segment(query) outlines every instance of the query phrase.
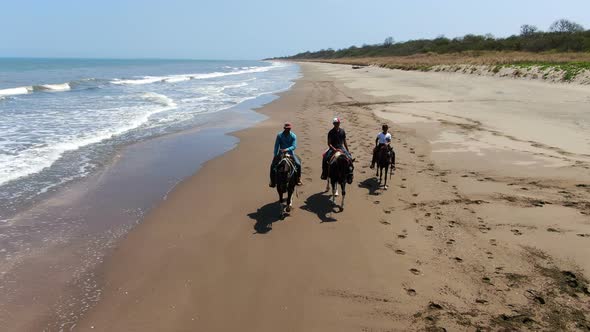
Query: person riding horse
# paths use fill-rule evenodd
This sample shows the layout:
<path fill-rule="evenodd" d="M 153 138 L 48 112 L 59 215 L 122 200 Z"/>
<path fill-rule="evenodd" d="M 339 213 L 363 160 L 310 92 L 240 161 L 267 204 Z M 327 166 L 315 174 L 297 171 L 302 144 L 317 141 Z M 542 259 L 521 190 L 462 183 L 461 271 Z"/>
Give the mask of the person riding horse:
<path fill-rule="evenodd" d="M 273 152 L 274 156 L 270 169 L 270 182 L 269 187 L 276 187 L 275 179 L 276 181 L 276 170 L 275 168 L 276 164 L 279 160 L 281 152 L 284 152 L 290 155 L 295 163 L 296 167 L 296 181 L 297 185 L 302 185 L 300 180 L 301 176 L 301 163 L 299 158 L 295 155 L 294 151 L 297 146 L 297 136 L 291 132 L 292 127 L 291 123 L 288 122 L 284 124 L 283 131 L 278 133 L 276 137 L 274 148 Z"/>
<path fill-rule="evenodd" d="M 333 128 L 329 132 L 327 138 L 328 150 L 324 153 L 324 157 L 322 161 L 322 170 L 321 179 L 326 180 L 328 175 L 327 172 L 328 167 L 328 163 L 331 157 L 335 151 L 340 150 L 346 155 L 350 162 L 354 161 L 348 149 L 346 138 L 346 134 L 344 129 L 340 128 L 340 122 L 341 122 L 339 118 L 333 118 Z"/>
<path fill-rule="evenodd" d="M 370 168 L 373 169 L 377 160 L 380 149 L 386 146 L 392 154 L 392 169 L 395 169 L 395 153 L 393 149 L 390 144 L 392 137 L 388 130 L 388 125 L 384 124 L 382 127 L 382 131 L 377 136 L 375 142 L 375 146 L 373 150 L 373 155 Z"/>

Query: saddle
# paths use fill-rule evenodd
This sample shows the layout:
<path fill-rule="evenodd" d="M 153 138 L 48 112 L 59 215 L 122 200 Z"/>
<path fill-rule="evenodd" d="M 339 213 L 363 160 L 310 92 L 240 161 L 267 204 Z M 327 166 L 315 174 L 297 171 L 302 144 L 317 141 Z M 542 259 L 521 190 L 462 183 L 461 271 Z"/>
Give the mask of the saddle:
<path fill-rule="evenodd" d="M 329 164 L 331 164 L 338 158 L 342 155 L 344 155 L 349 165 L 351 165 L 353 162 L 342 150 L 338 149 L 336 149 L 332 154 L 327 162 Z M 327 150 L 326 154 L 328 152 Z M 325 155 L 324 156 L 325 158 Z"/>

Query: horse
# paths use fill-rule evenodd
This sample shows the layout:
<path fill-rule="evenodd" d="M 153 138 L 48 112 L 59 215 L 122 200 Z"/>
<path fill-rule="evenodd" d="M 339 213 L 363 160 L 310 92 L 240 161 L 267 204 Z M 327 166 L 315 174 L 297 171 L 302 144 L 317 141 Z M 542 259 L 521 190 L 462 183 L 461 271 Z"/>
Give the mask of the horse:
<path fill-rule="evenodd" d="M 342 199 L 340 209 L 344 210 L 344 201 L 346 193 L 346 183 L 351 184 L 353 180 L 354 160 L 351 160 L 342 152 L 337 149 L 331 157 L 328 163 L 328 177 L 326 189 L 326 192 L 328 192 L 331 184 L 332 188 L 332 195 L 331 199 L 334 204 L 336 204 L 335 200 L 338 195 L 338 189 L 337 185 L 340 184 L 342 195 Z"/>
<path fill-rule="evenodd" d="M 385 177 L 384 189 L 388 189 L 387 183 L 388 173 L 390 169 L 391 164 L 391 172 L 389 175 L 390 178 L 395 168 L 394 164 L 395 162 L 395 152 L 391 149 L 390 149 L 388 145 L 383 145 L 378 148 L 377 155 L 377 171 L 376 176 L 379 177 L 379 186 L 381 186 L 383 174 Z"/>
<path fill-rule="evenodd" d="M 279 156 L 279 160 L 276 165 L 276 186 L 279 197 L 279 203 L 281 207 L 281 216 L 284 216 L 292 210 L 292 196 L 296 186 L 296 166 L 292 156 L 285 152 L 282 152 Z M 283 205 L 284 200 L 283 195 L 287 193 L 286 205 Z"/>

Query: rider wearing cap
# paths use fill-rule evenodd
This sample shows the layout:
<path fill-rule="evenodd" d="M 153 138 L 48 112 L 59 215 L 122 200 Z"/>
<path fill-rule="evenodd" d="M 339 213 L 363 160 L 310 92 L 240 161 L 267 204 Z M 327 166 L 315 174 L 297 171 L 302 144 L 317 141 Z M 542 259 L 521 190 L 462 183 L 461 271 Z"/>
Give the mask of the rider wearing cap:
<path fill-rule="evenodd" d="M 291 132 L 292 127 L 291 123 L 288 122 L 284 124 L 283 131 L 278 133 L 276 138 L 273 152 L 274 156 L 273 160 L 271 164 L 270 173 L 270 182 L 269 187 L 276 187 L 275 178 L 275 165 L 279 160 L 279 156 L 281 152 L 285 152 L 291 155 L 296 165 L 296 181 L 298 186 L 302 184 L 300 180 L 301 176 L 301 163 L 298 157 L 293 153 L 297 146 L 297 136 Z"/>
<path fill-rule="evenodd" d="M 383 123 L 382 127 L 382 131 L 377 136 L 375 142 L 375 146 L 373 152 L 373 156 L 370 168 L 373 169 L 377 159 L 377 155 L 380 148 L 387 145 L 388 149 L 392 152 L 392 159 L 393 163 L 392 168 L 395 169 L 395 153 L 392 148 L 390 144 L 392 137 L 388 130 L 388 125 Z"/>
<path fill-rule="evenodd" d="M 336 117 L 333 120 L 333 128 L 329 132 L 327 138 L 327 142 L 329 149 L 325 154 L 322 163 L 322 170 L 321 179 L 323 180 L 327 179 L 327 163 L 331 156 L 334 151 L 338 150 L 342 151 L 352 162 L 352 157 L 348 149 L 346 138 L 346 134 L 344 129 L 340 128 L 340 119 Z"/>

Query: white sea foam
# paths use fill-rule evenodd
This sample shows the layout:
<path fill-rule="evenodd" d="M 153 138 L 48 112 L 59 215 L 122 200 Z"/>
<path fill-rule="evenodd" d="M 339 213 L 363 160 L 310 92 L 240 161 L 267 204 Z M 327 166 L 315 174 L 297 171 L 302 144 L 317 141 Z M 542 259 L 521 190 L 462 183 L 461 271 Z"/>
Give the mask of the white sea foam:
<path fill-rule="evenodd" d="M 0 185 L 25 176 L 37 173 L 50 166 L 67 152 L 71 151 L 112 138 L 137 128 L 149 121 L 150 117 L 158 113 L 168 111 L 177 107 L 175 102 L 167 96 L 155 93 L 146 93 L 141 97 L 159 105 L 157 106 L 130 106 L 122 107 L 117 110 L 120 114 L 124 114 L 125 118 L 113 126 L 108 126 L 86 133 L 70 136 L 56 137 L 57 141 L 52 138 L 45 144 L 41 144 L 16 154 L 0 154 Z M 85 110 L 91 114 L 93 110 Z"/>
<path fill-rule="evenodd" d="M 178 82 L 187 81 L 191 79 L 191 77 L 189 76 L 181 75 L 177 75 L 179 76 L 174 76 L 164 79 L 164 82 L 170 83 L 174 83 Z"/>
<path fill-rule="evenodd" d="M 141 78 L 131 79 L 115 79 L 111 81 L 111 83 L 121 85 L 136 85 L 151 84 L 160 82 L 167 83 L 172 83 L 190 80 L 193 79 L 206 79 L 237 75 L 265 72 L 271 70 L 285 66 L 282 64 L 274 62 L 270 66 L 254 67 L 242 67 L 242 70 L 238 70 L 229 72 L 216 72 L 201 74 L 187 74 L 181 75 L 159 76 L 145 76 Z"/>
<path fill-rule="evenodd" d="M 167 78 L 165 77 L 149 76 L 145 76 L 145 77 L 138 79 L 116 79 L 110 82 L 114 84 L 125 85 L 135 85 L 150 84 L 163 81 Z"/>
<path fill-rule="evenodd" d="M 177 105 L 172 99 L 164 95 L 152 92 L 148 92 L 141 95 L 142 98 L 149 101 L 159 104 L 163 106 L 174 107 L 178 106 Z"/>
<path fill-rule="evenodd" d="M 21 87 L 5 89 L 0 89 L 0 96 L 7 96 L 18 95 L 27 94 L 32 91 L 32 87 L 28 86 L 26 87 Z"/>
<path fill-rule="evenodd" d="M 35 90 L 42 90 L 59 92 L 60 91 L 67 91 L 71 89 L 71 87 L 69 83 L 64 83 L 60 84 L 49 84 L 39 85 L 34 87 Z"/>

